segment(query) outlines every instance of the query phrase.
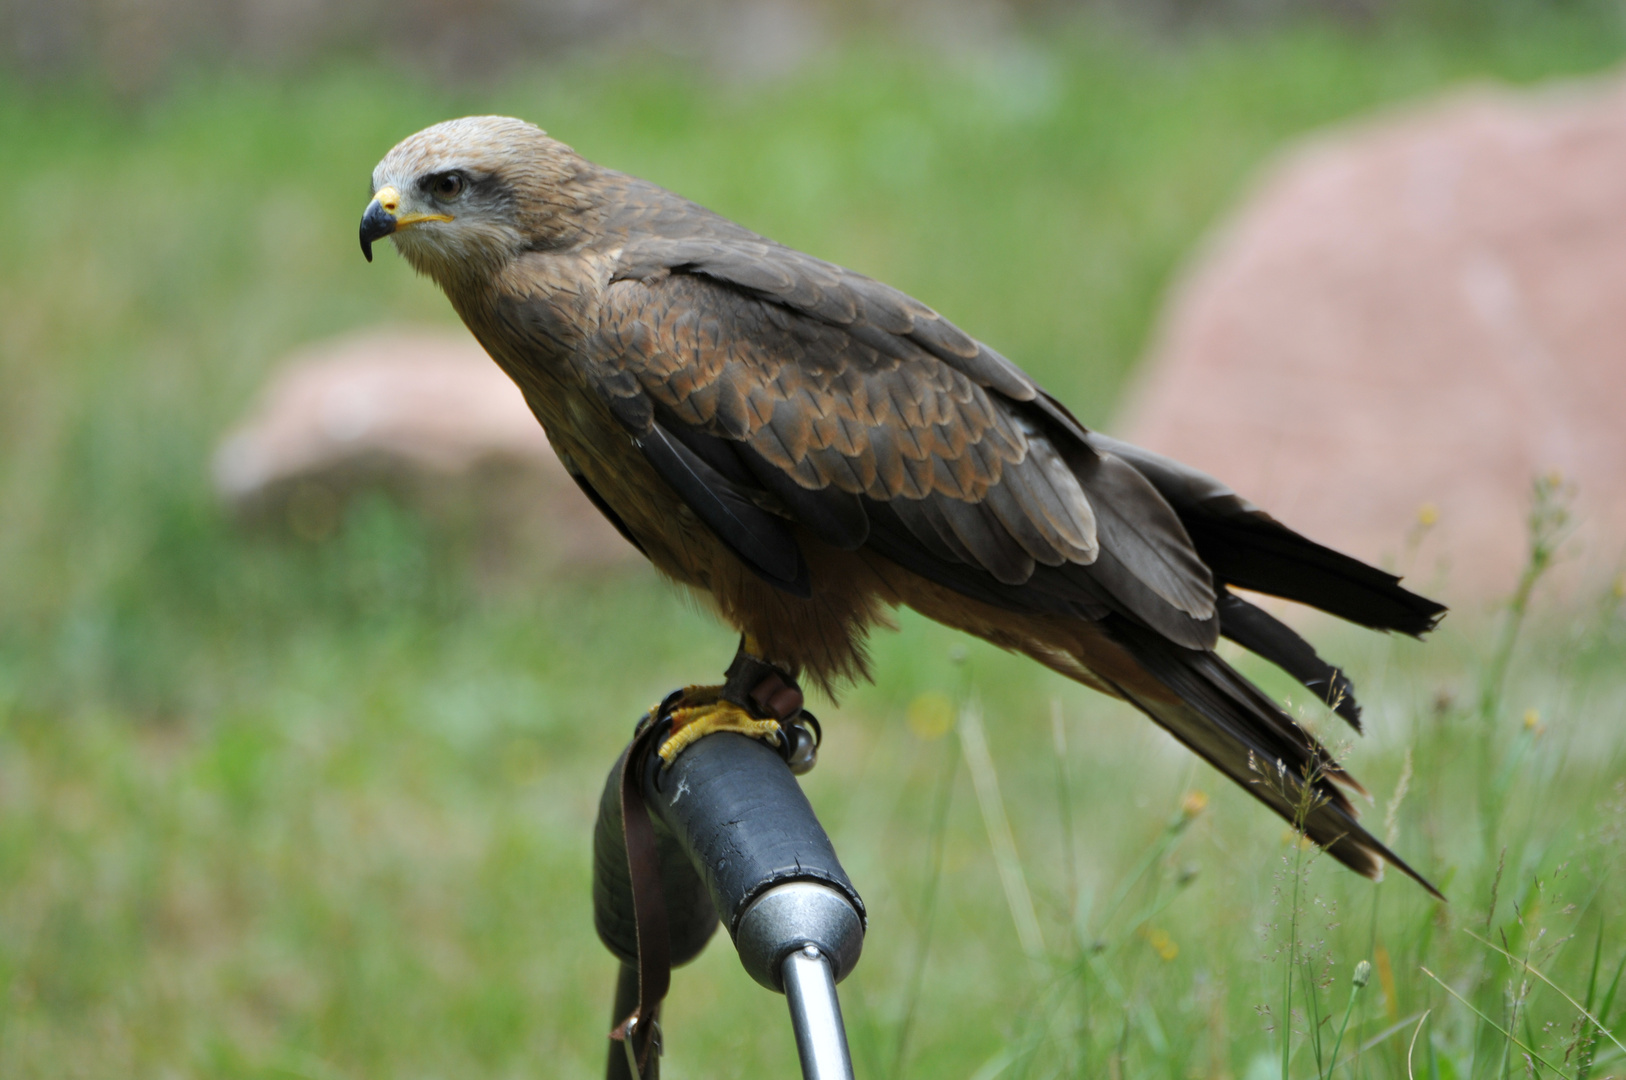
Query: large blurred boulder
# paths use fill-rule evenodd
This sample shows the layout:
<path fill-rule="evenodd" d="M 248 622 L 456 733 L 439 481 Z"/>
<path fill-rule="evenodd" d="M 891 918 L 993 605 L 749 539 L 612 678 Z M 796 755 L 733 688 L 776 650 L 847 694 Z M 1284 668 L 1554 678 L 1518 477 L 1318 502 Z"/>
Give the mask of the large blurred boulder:
<path fill-rule="evenodd" d="M 302 538 L 318 540 L 335 531 L 346 504 L 362 491 L 382 487 L 430 518 L 475 536 L 496 559 L 520 552 L 525 560 L 579 567 L 604 566 L 639 559 L 635 550 L 603 519 L 563 469 L 518 390 L 467 334 L 420 329 L 359 335 L 319 344 L 288 360 L 275 371 L 254 408 L 221 443 L 213 463 L 217 490 L 243 519 L 287 527 Z"/>
<path fill-rule="evenodd" d="M 1413 580 L 1462 601 L 1506 592 L 1521 565 L 1533 476 L 1558 470 L 1577 491 L 1572 566 L 1618 567 L 1626 529 L 1626 83 L 1612 81 L 1527 92 L 1483 89 L 1312 140 L 1288 154 L 1212 241 L 1179 288 L 1121 428 L 1128 438 L 1213 472 L 1296 528 L 1353 554 L 1411 571 Z"/>

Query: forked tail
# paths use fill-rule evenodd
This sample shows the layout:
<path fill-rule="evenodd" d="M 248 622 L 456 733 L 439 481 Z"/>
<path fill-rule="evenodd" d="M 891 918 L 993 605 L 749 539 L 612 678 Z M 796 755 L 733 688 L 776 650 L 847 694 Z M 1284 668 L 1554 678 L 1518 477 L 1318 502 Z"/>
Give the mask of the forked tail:
<path fill-rule="evenodd" d="M 1338 765 L 1329 752 L 1271 699 L 1213 652 L 1187 649 L 1122 617 L 1109 618 L 1107 632 L 1159 685 L 1138 687 L 1114 684 L 1120 693 L 1183 743 L 1350 868 L 1370 878 L 1380 879 L 1385 861 L 1407 874 L 1436 897 L 1445 899 L 1433 885 L 1357 823 L 1357 810 L 1339 786 L 1365 793 L 1363 788 Z"/>

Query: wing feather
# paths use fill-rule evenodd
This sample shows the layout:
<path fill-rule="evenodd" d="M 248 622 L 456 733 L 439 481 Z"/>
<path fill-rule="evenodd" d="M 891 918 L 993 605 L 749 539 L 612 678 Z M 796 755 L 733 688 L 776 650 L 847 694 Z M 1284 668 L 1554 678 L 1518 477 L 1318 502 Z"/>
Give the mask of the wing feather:
<path fill-rule="evenodd" d="M 866 507 L 871 523 L 871 537 L 885 534 L 880 524 L 894 519 L 908 535 L 906 539 L 921 549 L 931 565 L 973 567 L 977 565 L 976 558 L 954 533 L 941 513 L 935 501 L 922 499 L 900 499 L 884 501 L 866 501 Z M 898 536 L 894 548 L 904 546 L 904 537 Z M 882 554 L 892 555 L 882 549 Z"/>
<path fill-rule="evenodd" d="M 1211 647 L 1217 641 L 1216 596 L 1211 573 L 1198 555 L 1178 517 L 1152 484 L 1123 460 L 1110 453 L 1096 453 L 1089 457 L 1079 455 L 1072 460 L 1073 468 L 1096 515 L 1098 538 L 1103 554 L 1110 551 L 1128 573 L 1161 601 L 1197 622 L 1211 624 L 1205 647 Z"/>
<path fill-rule="evenodd" d="M 958 540 L 974 557 L 977 563 L 998 581 L 1007 585 L 1024 585 L 1033 576 L 1035 561 L 999 522 L 984 504 L 970 503 L 951 498 L 939 498 L 932 501 Z"/>
<path fill-rule="evenodd" d="M 637 444 L 648 462 L 696 514 L 748 567 L 772 584 L 797 596 L 811 597 L 811 586 L 805 561 L 787 524 L 739 493 L 735 485 L 685 445 L 671 436 L 659 425 L 653 423 Z"/>
<path fill-rule="evenodd" d="M 1356 700 L 1352 683 L 1342 670 L 1326 662 L 1306 640 L 1267 612 L 1223 589 L 1220 595 L 1221 633 L 1244 648 L 1273 663 L 1296 679 L 1358 732 L 1362 730 L 1360 706 Z"/>

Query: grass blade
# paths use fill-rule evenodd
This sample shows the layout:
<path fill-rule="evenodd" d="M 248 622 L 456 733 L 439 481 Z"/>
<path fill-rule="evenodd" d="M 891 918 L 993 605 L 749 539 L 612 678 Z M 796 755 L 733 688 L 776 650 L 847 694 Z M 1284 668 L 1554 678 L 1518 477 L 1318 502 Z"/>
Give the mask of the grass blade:
<path fill-rule="evenodd" d="M 1462 928 L 1465 934 L 1510 960 L 1521 965 L 1524 970 L 1539 979 L 1557 992 L 1589 1021 L 1593 1024 L 1619 1049 L 1626 1052 L 1626 1047 L 1603 1024 L 1599 1019 L 1544 974 L 1526 961 L 1516 957 L 1488 940 L 1483 938 L 1466 928 Z M 1616 981 L 1618 985 L 1619 976 L 1617 972 Z"/>
<path fill-rule="evenodd" d="M 935 796 L 929 836 L 927 876 L 920 908 L 918 938 L 902 1016 L 899 1023 L 891 1076 L 895 1078 L 903 1077 L 916 1010 L 923 989 L 925 968 L 929 957 L 936 905 L 941 884 L 949 807 L 952 797 L 958 757 L 950 751 L 945 757 Z"/>
<path fill-rule="evenodd" d="M 1412 1063 L 1416 1042 L 1423 1025 L 1432 1010 L 1426 1010 L 1418 1021 L 1407 1051 L 1407 1072 L 1408 1080 L 1415 1080 Z"/>
<path fill-rule="evenodd" d="M 1042 960 L 1045 954 L 1045 946 L 1032 900 L 1015 846 L 1014 839 L 998 784 L 997 774 L 988 750 L 979 705 L 969 701 L 961 711 L 959 724 L 961 747 L 970 771 L 996 864 L 1022 950 L 1034 962 Z"/>
<path fill-rule="evenodd" d="M 1420 966 L 1420 970 L 1453 997 L 1464 1005 L 1483 1022 L 1499 1033 L 1512 1044 L 1519 1047 L 1535 1061 L 1539 1062 L 1565 1080 L 1574 1080 L 1539 1055 L 1536 1051 L 1521 1041 L 1508 1030 L 1499 1025 L 1427 968 Z"/>
<path fill-rule="evenodd" d="M 1626 955 L 1623 955 L 1603 1001 L 1598 1010 L 1598 1016 L 1607 1021 L 1611 1015 L 1616 995 L 1621 982 L 1622 974 L 1626 972 Z M 1577 1080 L 1586 1080 L 1594 1067 L 1600 1063 L 1595 1051 L 1596 1041 L 1592 1040 L 1583 1049 L 1584 1057 L 1577 1071 Z M 1602 928 L 1600 927 L 1594 960 L 1594 979 L 1601 957 Z M 1608 1031 L 1601 1023 L 1594 1022 L 1594 1026 L 1601 1030 Z M 1589 1005 L 1591 996 L 1589 989 Z"/>
<path fill-rule="evenodd" d="M 1616 995 L 1622 980 L 1622 976 L 1626 971 L 1626 955 L 1623 955 L 1606 997 L 1599 1010 L 1599 1015 L 1607 1019 L 1611 1015 Z"/>

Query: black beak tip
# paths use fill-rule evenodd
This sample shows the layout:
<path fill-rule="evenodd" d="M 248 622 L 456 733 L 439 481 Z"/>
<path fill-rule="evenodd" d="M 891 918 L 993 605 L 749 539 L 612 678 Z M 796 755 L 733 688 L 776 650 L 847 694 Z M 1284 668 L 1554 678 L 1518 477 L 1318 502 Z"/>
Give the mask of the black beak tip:
<path fill-rule="evenodd" d="M 397 225 L 395 217 L 384 209 L 378 202 L 374 201 L 368 208 L 360 223 L 359 235 L 362 252 L 370 263 L 372 260 L 372 243 L 395 232 Z"/>

